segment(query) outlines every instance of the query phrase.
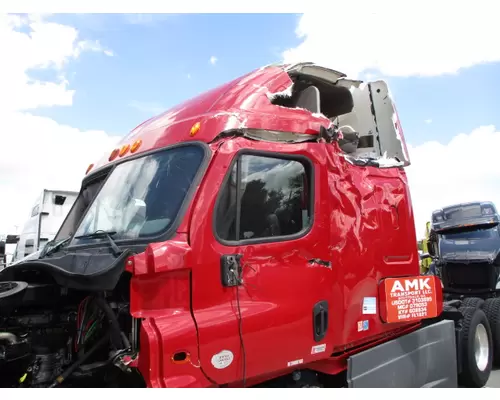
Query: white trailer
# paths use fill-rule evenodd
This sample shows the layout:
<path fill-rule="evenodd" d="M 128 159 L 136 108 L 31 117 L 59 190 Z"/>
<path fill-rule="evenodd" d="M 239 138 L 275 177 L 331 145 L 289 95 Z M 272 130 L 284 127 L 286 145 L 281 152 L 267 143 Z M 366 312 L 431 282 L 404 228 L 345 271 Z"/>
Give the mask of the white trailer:
<path fill-rule="evenodd" d="M 19 238 L 14 254 L 12 258 L 12 262 L 16 262 L 29 255 L 42 250 L 46 243 L 54 238 L 76 199 L 79 192 L 59 190 L 52 190 L 44 189 L 32 207 L 30 217 L 24 226 Z"/>
<path fill-rule="evenodd" d="M 13 257 L 15 252 L 16 246 L 19 240 L 19 235 L 12 235 L 6 234 L 8 235 L 0 235 L 0 271 L 12 262 Z"/>

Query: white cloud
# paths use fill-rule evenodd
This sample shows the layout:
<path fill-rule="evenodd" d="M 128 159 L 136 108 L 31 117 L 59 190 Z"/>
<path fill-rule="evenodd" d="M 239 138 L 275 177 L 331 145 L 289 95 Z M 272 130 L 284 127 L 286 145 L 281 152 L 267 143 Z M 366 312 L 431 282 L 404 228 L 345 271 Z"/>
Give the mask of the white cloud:
<path fill-rule="evenodd" d="M 86 41 L 88 40 L 84 41 L 78 42 L 77 51 L 76 55 L 79 55 L 81 51 L 86 51 L 101 52 L 110 57 L 114 56 L 114 52 L 108 49 L 104 48 L 98 40 L 94 41 Z"/>
<path fill-rule="evenodd" d="M 68 83 L 64 78 L 57 82 L 41 82 L 32 80 L 29 76 L 29 71 L 33 69 L 45 69 L 50 68 L 60 72 L 69 61 L 78 58 L 82 52 L 91 51 L 112 54 L 110 50 L 104 49 L 98 41 L 78 40 L 78 31 L 72 27 L 45 21 L 42 16 L 26 16 L 0 15 L 0 54 L 2 54 L 2 74 L 0 74 L 0 110 L 7 111 L 24 110 L 55 105 L 64 106 L 71 105 L 74 91 L 68 89 Z M 30 31 L 29 35 L 17 30 L 22 27 L 27 27 Z"/>
<path fill-rule="evenodd" d="M 76 28 L 47 21 L 45 15 L 24 16 L 0 15 L 0 53 L 2 57 L 2 73 L 0 77 L 0 118 L 2 122 L 2 150 L 0 160 L 0 233 L 9 233 L 16 224 L 20 229 L 28 217 L 33 202 L 42 189 L 78 189 L 87 166 L 109 150 L 119 138 L 100 131 L 87 132 L 68 126 L 61 125 L 49 118 L 34 116 L 26 111 L 42 107 L 72 106 L 74 93 L 65 77 L 64 68 L 72 60 L 89 51 L 112 54 L 111 50 L 105 48 L 97 41 L 80 40 Z M 53 82 L 43 82 L 32 79 L 30 72 L 37 69 L 51 69 L 59 78 Z"/>
<path fill-rule="evenodd" d="M 407 172 L 415 215 L 416 228 L 418 237 L 423 236 L 426 221 L 428 221 L 433 210 L 451 204 L 469 201 L 493 201 L 500 207 L 500 188 L 497 184 L 500 180 L 500 169 L 498 165 L 498 152 L 500 148 L 500 132 L 493 126 L 482 126 L 467 134 L 461 133 L 454 137 L 450 142 L 443 144 L 436 141 L 427 142 L 418 146 L 408 146 L 412 165 L 407 168 Z"/>
<path fill-rule="evenodd" d="M 431 124 L 432 123 L 432 119 L 427 119 L 423 121 L 427 124 Z"/>
<path fill-rule="evenodd" d="M 2 115 L 2 124 L 8 134 L 2 135 L 2 154 L 0 158 L 0 223 L 0 233 L 7 233 L 15 224 L 21 228 L 24 222 L 28 217 L 33 202 L 43 189 L 58 189 L 79 190 L 80 184 L 88 165 L 110 151 L 119 138 L 111 136 L 102 131 L 82 131 L 78 129 L 62 125 L 48 118 L 35 116 L 21 112 L 10 112 Z"/>
<path fill-rule="evenodd" d="M 483 63 L 500 61 L 500 46 L 497 45 L 498 29 L 496 4 L 492 1 L 478 0 L 473 7 L 466 7 L 456 2 L 423 0 L 418 2 L 369 1 L 357 0 L 333 0 L 327 3 L 332 12 L 325 12 L 325 8 L 313 7 L 300 18 L 296 33 L 302 42 L 296 47 L 285 51 L 283 55 L 286 62 L 313 61 L 333 68 L 353 76 L 361 76 L 362 72 L 368 70 L 375 70 L 386 76 L 432 76 L 457 73 L 459 69 Z"/>
<path fill-rule="evenodd" d="M 213 65 L 215 65 L 218 60 L 217 57 L 213 56 L 211 56 L 210 59 L 210 63 Z"/>

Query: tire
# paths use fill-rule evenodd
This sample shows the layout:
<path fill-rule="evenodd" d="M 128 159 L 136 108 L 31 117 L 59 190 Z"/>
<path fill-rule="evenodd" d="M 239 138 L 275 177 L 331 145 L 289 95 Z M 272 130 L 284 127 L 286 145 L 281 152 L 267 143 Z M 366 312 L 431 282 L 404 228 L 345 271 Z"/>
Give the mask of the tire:
<path fill-rule="evenodd" d="M 500 366 L 500 298 L 493 298 L 491 299 L 487 299 L 484 304 L 483 309 L 488 319 L 490 326 L 492 334 L 493 344 L 493 365 Z"/>
<path fill-rule="evenodd" d="M 480 309 L 468 307 L 461 310 L 463 315 L 462 326 L 459 336 L 458 346 L 460 346 L 461 354 L 461 372 L 458 377 L 458 381 L 461 386 L 472 388 L 477 388 L 484 387 L 490 376 L 492 368 L 493 354 L 493 347 L 491 329 L 487 318 L 484 312 Z M 483 347 L 482 355 L 478 351 L 478 356 L 476 359 L 476 351 Z M 479 334 L 480 341 L 476 340 L 476 334 Z"/>
<path fill-rule="evenodd" d="M 468 308 L 466 307 L 478 308 L 482 308 L 485 302 L 483 299 L 476 297 L 468 297 L 463 300 L 461 305 L 460 305 L 459 309 Z"/>
<path fill-rule="evenodd" d="M 0 283 L 0 315 L 5 316 L 9 314 L 22 303 L 25 291 L 28 286 L 27 282 L 15 282 L 5 281 Z"/>

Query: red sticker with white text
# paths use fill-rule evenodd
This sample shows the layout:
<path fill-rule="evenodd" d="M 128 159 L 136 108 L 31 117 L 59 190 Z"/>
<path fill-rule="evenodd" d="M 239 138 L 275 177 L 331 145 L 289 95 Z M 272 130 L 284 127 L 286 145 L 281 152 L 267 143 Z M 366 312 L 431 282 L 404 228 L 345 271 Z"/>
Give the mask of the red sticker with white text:
<path fill-rule="evenodd" d="M 424 276 L 419 277 L 403 278 L 389 278 L 384 281 L 386 300 L 386 322 L 390 323 L 399 322 L 405 322 L 437 317 L 438 311 L 436 293 L 435 280 Z"/>

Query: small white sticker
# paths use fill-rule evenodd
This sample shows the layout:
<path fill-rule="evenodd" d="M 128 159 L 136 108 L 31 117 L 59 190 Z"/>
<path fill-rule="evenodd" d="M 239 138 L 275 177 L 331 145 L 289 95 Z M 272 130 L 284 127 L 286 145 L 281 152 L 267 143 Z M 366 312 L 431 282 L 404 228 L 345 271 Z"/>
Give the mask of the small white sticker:
<path fill-rule="evenodd" d="M 369 322 L 368 320 L 364 320 L 362 321 L 358 321 L 357 324 L 357 331 L 359 332 L 363 331 L 367 331 L 369 328 Z"/>
<path fill-rule="evenodd" d="M 316 354 L 320 353 L 325 352 L 326 348 L 326 344 L 320 344 L 322 345 L 317 345 L 312 347 L 311 352 L 311 354 Z"/>
<path fill-rule="evenodd" d="M 298 359 L 300 360 L 296 360 L 288 362 L 288 367 L 290 367 L 296 365 L 301 364 L 303 363 L 303 359 Z"/>
<path fill-rule="evenodd" d="M 224 350 L 214 355 L 211 360 L 212 365 L 217 369 L 223 369 L 229 366 L 232 362 L 234 358 L 234 356 L 232 352 L 228 350 Z"/>
<path fill-rule="evenodd" d="M 363 302 L 362 309 L 362 313 L 365 314 L 376 314 L 377 312 L 376 299 L 375 297 L 364 297 Z"/>

